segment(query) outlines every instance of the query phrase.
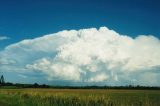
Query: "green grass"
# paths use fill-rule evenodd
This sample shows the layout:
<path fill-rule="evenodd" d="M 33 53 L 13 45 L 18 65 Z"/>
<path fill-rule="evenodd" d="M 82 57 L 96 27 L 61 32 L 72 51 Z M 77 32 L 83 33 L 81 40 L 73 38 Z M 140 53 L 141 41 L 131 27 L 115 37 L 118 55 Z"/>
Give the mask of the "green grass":
<path fill-rule="evenodd" d="M 158 90 L 109 90 L 93 89 L 95 90 L 87 89 L 0 89 L 0 106 L 160 106 L 160 91 Z"/>
<path fill-rule="evenodd" d="M 0 86 L 0 89 L 18 89 L 20 87 L 14 86 Z"/>

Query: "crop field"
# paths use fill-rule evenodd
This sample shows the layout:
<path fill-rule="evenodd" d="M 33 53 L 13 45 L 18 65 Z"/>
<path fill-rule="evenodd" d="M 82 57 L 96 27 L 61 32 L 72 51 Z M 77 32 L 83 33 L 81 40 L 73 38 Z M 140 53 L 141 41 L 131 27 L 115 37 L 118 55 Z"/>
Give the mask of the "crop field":
<path fill-rule="evenodd" d="M 91 89 L 37 89 L 33 88 L 35 89 L 0 89 L 0 106 L 160 106 L 160 90 L 119 90 Z"/>

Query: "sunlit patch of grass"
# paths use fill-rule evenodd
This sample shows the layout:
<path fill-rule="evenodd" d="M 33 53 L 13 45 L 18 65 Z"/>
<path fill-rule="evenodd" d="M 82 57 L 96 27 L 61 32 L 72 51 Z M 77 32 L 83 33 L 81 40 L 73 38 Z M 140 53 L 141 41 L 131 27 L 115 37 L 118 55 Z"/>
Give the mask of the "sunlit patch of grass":
<path fill-rule="evenodd" d="M 160 91 L 158 90 L 107 90 L 93 89 L 95 90 L 87 89 L 0 89 L 0 106 L 160 106 Z"/>

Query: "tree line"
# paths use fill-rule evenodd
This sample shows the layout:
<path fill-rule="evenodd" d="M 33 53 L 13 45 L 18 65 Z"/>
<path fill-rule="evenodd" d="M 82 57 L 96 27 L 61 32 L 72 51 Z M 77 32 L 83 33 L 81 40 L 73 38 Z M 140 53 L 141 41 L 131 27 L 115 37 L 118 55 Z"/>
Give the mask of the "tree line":
<path fill-rule="evenodd" d="M 55 85 L 40 84 L 36 83 L 32 84 L 25 84 L 17 83 L 5 82 L 4 77 L 5 76 L 1 75 L 0 80 L 0 89 L 1 87 L 4 88 L 7 86 L 11 88 L 13 87 L 20 88 L 48 88 L 63 89 L 135 89 L 140 90 L 138 89 L 146 90 L 144 89 L 149 90 L 160 90 L 160 87 L 156 86 L 142 86 L 138 85 L 134 86 L 135 85 L 118 86 L 93 86 L 95 85 L 91 86 L 57 86 L 59 85 L 53 86 Z"/>

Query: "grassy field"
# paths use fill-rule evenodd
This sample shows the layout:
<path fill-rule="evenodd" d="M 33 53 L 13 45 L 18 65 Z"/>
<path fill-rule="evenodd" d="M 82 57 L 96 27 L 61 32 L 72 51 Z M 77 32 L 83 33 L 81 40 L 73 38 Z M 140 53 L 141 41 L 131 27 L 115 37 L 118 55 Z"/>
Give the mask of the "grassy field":
<path fill-rule="evenodd" d="M 0 89 L 0 106 L 160 106 L 160 90 L 112 90 L 94 89 L 95 90 L 87 89 Z"/>

